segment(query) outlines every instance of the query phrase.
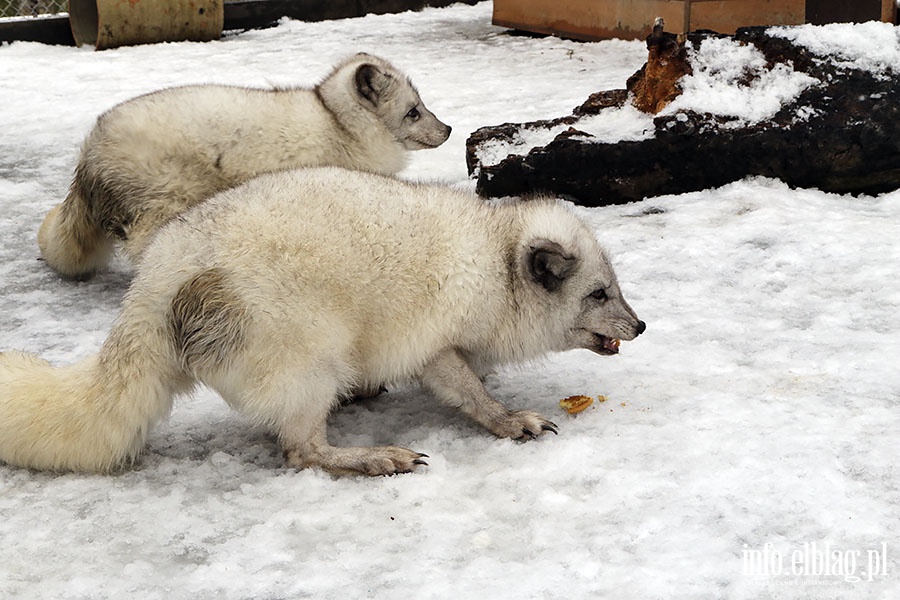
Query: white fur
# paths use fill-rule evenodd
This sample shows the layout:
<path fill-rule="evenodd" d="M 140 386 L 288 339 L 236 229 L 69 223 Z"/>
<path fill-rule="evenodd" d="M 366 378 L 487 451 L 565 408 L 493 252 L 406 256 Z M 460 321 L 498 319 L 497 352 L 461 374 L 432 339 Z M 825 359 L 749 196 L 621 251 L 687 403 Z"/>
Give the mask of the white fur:
<path fill-rule="evenodd" d="M 416 185 L 365 173 L 323 168 L 265 175 L 215 197 L 164 227 L 145 254 L 116 323 L 98 358 L 59 370 L 20 353 L 0 354 L 0 459 L 18 465 L 52 469 L 105 470 L 134 458 L 152 424 L 168 412 L 172 396 L 201 381 L 217 391 L 232 407 L 278 433 L 289 466 L 316 466 L 338 473 L 380 474 L 411 470 L 423 462 L 420 454 L 401 448 L 334 448 L 325 439 L 325 421 L 335 402 L 355 389 L 417 378 L 442 401 L 457 407 L 498 436 L 528 439 L 556 427 L 537 413 L 508 410 L 489 396 L 477 375 L 497 364 L 529 360 L 552 351 L 585 348 L 605 353 L 603 339 L 636 337 L 644 327 L 621 296 L 612 268 L 590 230 L 563 205 L 545 200 L 490 206 L 474 196 L 443 187 Z M 604 289 L 606 301 L 590 296 Z"/>
<path fill-rule="evenodd" d="M 405 167 L 408 151 L 438 146 L 446 140 L 451 130 L 426 109 L 412 83 L 386 60 L 360 53 L 338 65 L 316 88 L 256 89 L 215 85 L 186 86 L 158 91 L 119 104 L 101 116 L 84 143 L 72 187 L 65 201 L 49 212 L 38 234 L 38 242 L 47 264 L 67 277 L 85 278 L 107 263 L 115 241 L 122 241 L 128 258 L 136 262 L 157 229 L 172 217 L 214 194 L 263 173 L 298 167 L 329 165 L 391 175 Z"/>

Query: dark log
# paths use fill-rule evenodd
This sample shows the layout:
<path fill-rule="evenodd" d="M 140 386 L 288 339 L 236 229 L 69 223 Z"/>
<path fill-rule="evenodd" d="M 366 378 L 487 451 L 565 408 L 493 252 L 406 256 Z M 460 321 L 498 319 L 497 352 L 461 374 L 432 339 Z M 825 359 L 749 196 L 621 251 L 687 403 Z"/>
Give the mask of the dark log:
<path fill-rule="evenodd" d="M 587 207 L 623 203 L 659 195 L 674 194 L 717 187 L 753 174 L 781 179 L 789 185 L 840 193 L 877 194 L 900 188 L 900 71 L 892 70 L 879 79 L 867 72 L 841 67 L 820 59 L 784 39 L 767 36 L 765 28 L 745 28 L 734 34 L 737 40 L 755 45 L 771 63 L 792 61 L 793 68 L 815 77 L 823 83 L 809 88 L 768 121 L 740 128 L 723 127 L 723 120 L 715 115 L 686 112 L 654 119 L 655 136 L 648 140 L 610 144 L 586 141 L 583 134 L 562 133 L 546 146 L 534 148 L 524 156 L 512 155 L 495 165 L 482 165 L 476 156 L 480 145 L 490 140 L 511 139 L 520 128 L 569 124 L 577 128 L 577 116 L 609 102 L 622 100 L 623 90 L 595 94 L 571 116 L 550 121 L 482 128 L 474 133 L 467 144 L 467 162 L 471 174 L 477 175 L 477 191 L 484 196 L 516 196 L 542 192 L 561 195 Z M 814 106 L 815 114 L 798 120 L 800 108 Z"/>

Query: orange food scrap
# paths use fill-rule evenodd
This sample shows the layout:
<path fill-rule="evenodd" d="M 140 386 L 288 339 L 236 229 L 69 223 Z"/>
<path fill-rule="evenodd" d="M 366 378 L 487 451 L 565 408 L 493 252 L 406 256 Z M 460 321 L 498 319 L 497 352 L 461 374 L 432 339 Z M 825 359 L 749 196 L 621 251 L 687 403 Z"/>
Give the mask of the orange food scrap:
<path fill-rule="evenodd" d="M 588 408 L 593 402 L 593 398 L 582 395 L 574 395 L 560 401 L 560 406 L 570 414 L 576 414 Z"/>

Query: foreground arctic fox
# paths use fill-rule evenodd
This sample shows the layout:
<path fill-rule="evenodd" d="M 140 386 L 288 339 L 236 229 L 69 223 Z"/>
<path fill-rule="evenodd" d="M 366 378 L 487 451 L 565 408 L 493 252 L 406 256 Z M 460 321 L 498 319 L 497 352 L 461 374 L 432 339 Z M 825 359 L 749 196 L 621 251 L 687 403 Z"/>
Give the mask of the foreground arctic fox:
<path fill-rule="evenodd" d="M 393 175 L 406 165 L 407 151 L 440 146 L 452 130 L 426 109 L 411 81 L 386 61 L 372 55 L 358 54 L 339 65 L 314 89 L 253 89 L 214 85 L 189 86 L 162 90 L 121 103 L 99 117 L 84 144 L 66 201 L 50 210 L 38 232 L 38 243 L 47 264 L 64 276 L 85 279 L 108 262 L 116 240 L 123 241 L 126 257 L 136 262 L 156 230 L 175 215 L 215 193 L 234 186 L 260 174 L 297 167 L 329 165 Z"/>
<path fill-rule="evenodd" d="M 188 392 L 200 381 L 218 392 L 232 407 L 277 432 L 288 467 L 318 467 L 334 473 L 387 474 L 410 471 L 423 462 L 421 453 L 397 447 L 338 448 L 326 441 L 326 417 L 339 400 L 355 389 L 418 378 L 439 400 L 456 407 L 499 437 L 528 439 L 556 429 L 547 419 L 531 411 L 510 411 L 489 396 L 479 377 L 496 365 L 530 360 L 549 352 L 583 348 L 602 354 L 616 354 L 620 339 L 634 339 L 645 327 L 623 298 L 610 263 L 589 228 L 558 202 L 543 200 L 492 206 L 467 193 L 333 168 L 270 173 L 222 193 L 165 225 L 147 249 L 109 336 L 97 356 L 60 369 L 35 356 L 15 351 L 0 354 L 0 459 L 10 464 L 50 470 L 107 471 L 135 460 L 151 427 L 169 413 L 174 395 Z"/>

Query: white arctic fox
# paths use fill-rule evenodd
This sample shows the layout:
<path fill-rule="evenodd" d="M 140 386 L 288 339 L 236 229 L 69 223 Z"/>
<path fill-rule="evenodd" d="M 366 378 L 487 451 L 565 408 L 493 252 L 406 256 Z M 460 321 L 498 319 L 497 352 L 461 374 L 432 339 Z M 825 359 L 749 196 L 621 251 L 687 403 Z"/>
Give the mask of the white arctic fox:
<path fill-rule="evenodd" d="M 469 194 L 443 187 L 412 184 L 385 177 L 333 168 L 270 173 L 214 197 L 164 226 L 144 253 L 120 313 L 99 355 L 60 369 L 33 355 L 15 351 L 0 353 L 0 459 L 10 464 L 49 470 L 107 471 L 135 460 L 151 427 L 169 414 L 173 397 L 202 382 L 220 394 L 235 409 L 270 428 L 278 435 L 288 467 L 317 467 L 336 473 L 388 474 L 414 470 L 424 455 L 399 447 L 345 448 L 328 445 L 325 418 L 350 390 L 417 378 L 440 400 L 459 409 L 499 437 L 529 439 L 556 428 L 547 419 L 531 411 L 511 411 L 489 396 L 479 377 L 498 364 L 521 362 L 550 352 L 582 348 L 601 354 L 616 354 L 620 339 L 632 339 L 646 328 L 624 300 L 609 261 L 589 228 L 564 206 L 548 199 L 492 206 Z"/>
<path fill-rule="evenodd" d="M 256 89 L 216 85 L 176 87 L 144 95 L 118 105 L 100 116 L 84 144 L 67 198 L 48 213 L 38 233 L 38 243 L 47 264 L 64 276 L 85 279 L 108 262 L 116 240 L 123 241 L 126 257 L 136 262 L 154 233 L 166 221 L 209 196 L 261 174 L 291 168 L 327 165 L 391 175 L 405 167 L 408 151 L 439 146 L 448 138 L 451 128 L 437 119 L 424 105 L 411 81 L 384 59 L 360 53 L 341 63 L 316 88 Z"/>

